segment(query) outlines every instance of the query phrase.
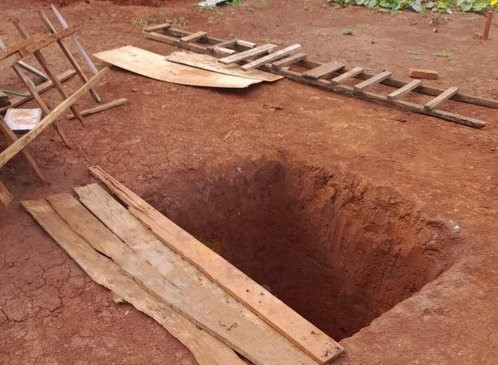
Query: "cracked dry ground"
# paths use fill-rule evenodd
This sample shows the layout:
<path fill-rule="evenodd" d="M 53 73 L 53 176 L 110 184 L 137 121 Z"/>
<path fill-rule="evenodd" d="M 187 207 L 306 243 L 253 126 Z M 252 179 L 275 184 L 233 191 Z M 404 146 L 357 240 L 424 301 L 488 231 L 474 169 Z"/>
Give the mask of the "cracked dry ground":
<path fill-rule="evenodd" d="M 315 166 L 323 176 L 356 176 L 350 179 L 355 187 L 366 185 L 381 198 L 386 191 L 422 212 L 424 216 L 455 239 L 437 242 L 421 250 L 421 263 L 440 258 L 444 264 L 419 291 L 387 311 L 357 333 L 341 340 L 348 353 L 335 364 L 498 364 L 498 252 L 497 197 L 498 118 L 496 110 L 449 104 L 452 110 L 489 121 L 485 130 L 475 130 L 443 121 L 298 85 L 288 80 L 234 92 L 191 88 L 152 81 L 114 69 L 98 89 L 107 100 L 125 96 L 131 101 L 121 108 L 88 118 L 85 127 L 76 122 L 61 121 L 75 148 L 65 149 L 53 130 L 48 129 L 29 147 L 50 183 L 37 183 L 22 160 L 16 159 L 0 170 L 0 178 L 17 198 L 0 216 L 0 364 L 196 364 L 189 352 L 154 321 L 125 304 L 114 304 L 112 294 L 92 282 L 36 224 L 23 210 L 18 201 L 69 191 L 73 187 L 91 182 L 86 168 L 97 163 L 193 233 L 206 233 L 214 215 L 217 220 L 213 236 L 222 231 L 222 219 L 212 205 L 207 211 L 202 204 L 212 187 L 223 198 L 223 186 L 234 195 L 241 175 L 247 182 L 252 177 L 241 173 L 226 185 L 211 171 L 246 171 L 253 161 L 282 160 L 293 166 Z M 259 1 L 247 0 L 247 6 L 225 8 L 221 11 L 198 11 L 187 1 L 158 1 L 161 7 L 119 6 L 109 2 L 63 1 L 62 11 L 71 24 L 81 26 L 79 37 L 90 52 L 131 44 L 162 54 L 174 50 L 169 46 L 143 39 L 138 25 L 144 18 L 186 18 L 191 31 L 204 30 L 226 39 L 237 37 L 261 43 L 270 40 L 280 44 L 300 43 L 311 57 L 323 61 L 336 59 L 347 64 L 367 66 L 369 71 L 394 70 L 395 77 L 404 78 L 409 67 L 436 68 L 442 78 L 433 83 L 441 87 L 460 86 L 464 92 L 498 99 L 498 25 L 493 23 L 491 40 L 485 43 L 472 37 L 483 26 L 482 16 L 452 14 L 440 24 L 438 33 L 432 33 L 431 14 L 419 15 L 404 11 L 394 16 L 357 8 L 331 10 L 322 0 L 296 1 L 270 0 L 266 6 Z M 35 11 L 47 2 L 2 0 L 3 18 L 21 18 L 33 33 L 43 29 Z M 254 173 L 260 183 L 286 176 L 300 182 L 300 170 L 277 167 Z M 328 194 L 318 183 L 296 193 L 316 197 L 306 209 L 316 213 Z M 6 22 L 0 24 L 0 33 L 8 43 L 13 40 L 14 28 Z M 2 87 L 20 88 L 13 74 L 2 75 Z M 403 266 L 415 268 L 418 261 L 406 257 Z M 51 60 L 58 60 L 56 48 L 46 50 Z M 45 97 L 54 105 L 58 97 L 51 91 Z M 353 37 L 342 36 L 343 28 L 353 28 Z M 355 217 L 354 204 L 343 211 Z M 90 99 L 85 97 L 78 105 L 88 105 Z M 452 57 L 436 57 L 444 50 Z M 59 71 L 68 66 L 55 62 Z M 219 206 L 232 208 L 230 200 Z M 279 194 L 278 184 L 271 194 Z"/>

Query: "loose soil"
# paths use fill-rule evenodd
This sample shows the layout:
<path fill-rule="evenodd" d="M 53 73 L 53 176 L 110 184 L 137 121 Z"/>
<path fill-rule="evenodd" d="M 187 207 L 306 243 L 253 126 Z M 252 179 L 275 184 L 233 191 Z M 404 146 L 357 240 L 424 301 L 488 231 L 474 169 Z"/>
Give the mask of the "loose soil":
<path fill-rule="evenodd" d="M 127 304 L 114 304 L 112 294 L 92 282 L 34 222 L 20 207 L 19 200 L 44 197 L 93 181 L 86 168 L 97 163 L 181 225 L 221 253 L 339 341 L 347 352 L 336 364 L 495 364 L 498 357 L 498 248 L 497 202 L 498 111 L 448 102 L 448 109 L 489 121 L 483 130 L 471 129 L 448 122 L 326 92 L 284 80 L 241 91 L 219 91 L 161 83 L 115 69 L 97 88 L 106 101 L 123 96 L 131 101 L 120 108 L 87 118 L 84 127 L 76 121 L 60 121 L 74 147 L 67 150 L 52 129 L 48 129 L 29 147 L 50 183 L 37 182 L 23 160 L 16 158 L 0 171 L 0 178 L 17 198 L 0 216 L 0 364 L 196 364 L 191 354 L 159 325 Z M 405 78 L 409 67 L 438 69 L 441 79 L 430 83 L 439 87 L 460 86 L 463 92 L 498 99 L 498 23 L 493 24 L 489 42 L 473 37 L 483 27 L 483 17 L 471 14 L 440 15 L 438 32 L 433 34 L 432 14 L 399 13 L 394 15 L 357 8 L 333 9 L 320 0 L 297 2 L 271 0 L 266 4 L 250 0 L 241 6 L 200 11 L 189 1 L 161 1 L 154 7 L 121 5 L 98 1 L 62 1 L 61 10 L 70 23 L 81 27 L 78 37 L 91 53 L 128 44 L 165 54 L 175 49 L 143 38 L 139 28 L 147 22 L 186 19 L 189 30 L 205 30 L 218 37 L 302 44 L 311 58 L 323 61 L 337 60 L 352 66 L 361 65 L 371 71 L 392 70 L 397 78 Z M 4 18 L 21 18 L 32 33 L 44 30 L 36 12 L 49 2 L 3 1 Z M 58 71 L 68 68 L 55 46 L 45 52 Z M 1 37 L 8 43 L 16 39 L 14 27 L 6 21 L 0 25 Z M 0 75 L 2 88 L 23 89 L 13 74 Z M 52 106 L 60 101 L 54 91 L 43 96 Z M 89 96 L 77 103 L 80 108 L 91 104 Z M 353 36 L 342 36 L 343 28 L 353 28 Z M 77 88 L 75 79 L 67 85 L 68 91 Z M 0 138 L 0 150 L 7 144 Z"/>

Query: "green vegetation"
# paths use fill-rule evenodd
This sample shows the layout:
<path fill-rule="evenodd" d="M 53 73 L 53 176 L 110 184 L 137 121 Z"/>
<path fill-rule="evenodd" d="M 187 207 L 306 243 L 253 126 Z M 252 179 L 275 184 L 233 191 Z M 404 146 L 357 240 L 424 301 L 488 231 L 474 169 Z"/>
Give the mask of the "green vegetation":
<path fill-rule="evenodd" d="M 498 10 L 498 0 L 423 0 L 326 0 L 330 4 L 336 4 L 342 6 L 346 6 L 355 5 L 364 6 L 370 9 L 379 8 L 389 9 L 393 12 L 403 9 L 409 9 L 421 13 L 427 10 L 444 13 L 448 12 L 452 10 L 457 10 L 467 12 L 482 12 L 489 8 L 493 8 Z"/>
<path fill-rule="evenodd" d="M 344 35 L 351 36 L 353 35 L 353 30 L 350 28 L 346 28 L 342 30 L 342 34 Z"/>
<path fill-rule="evenodd" d="M 445 50 L 441 50 L 443 51 L 440 51 L 433 53 L 433 57 L 434 56 L 441 58 L 450 59 L 454 56 L 451 53 Z"/>

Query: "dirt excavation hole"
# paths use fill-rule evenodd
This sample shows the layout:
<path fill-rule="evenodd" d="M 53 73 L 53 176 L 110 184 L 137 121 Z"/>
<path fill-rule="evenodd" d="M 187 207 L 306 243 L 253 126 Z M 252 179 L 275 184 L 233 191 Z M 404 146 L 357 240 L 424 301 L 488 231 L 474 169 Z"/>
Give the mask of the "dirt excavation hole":
<path fill-rule="evenodd" d="M 453 261 L 457 244 L 444 224 L 427 218 L 393 189 L 373 186 L 361 177 L 337 171 L 330 171 L 285 160 L 264 157 L 204 171 L 183 171 L 163 177 L 146 195 L 147 200 L 178 224 L 215 250 L 306 318 L 337 340 L 350 336 L 401 301 L 409 297 L 444 271 Z"/>

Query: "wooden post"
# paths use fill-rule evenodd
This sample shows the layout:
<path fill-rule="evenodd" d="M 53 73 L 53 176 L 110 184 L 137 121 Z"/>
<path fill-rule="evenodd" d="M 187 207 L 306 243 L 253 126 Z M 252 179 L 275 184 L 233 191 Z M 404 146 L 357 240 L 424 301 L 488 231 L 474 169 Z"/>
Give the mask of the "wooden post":
<path fill-rule="evenodd" d="M 489 39 L 489 35 L 494 11 L 491 9 L 489 9 L 486 14 L 486 19 L 484 31 L 482 35 L 482 38 L 485 40 Z"/>

